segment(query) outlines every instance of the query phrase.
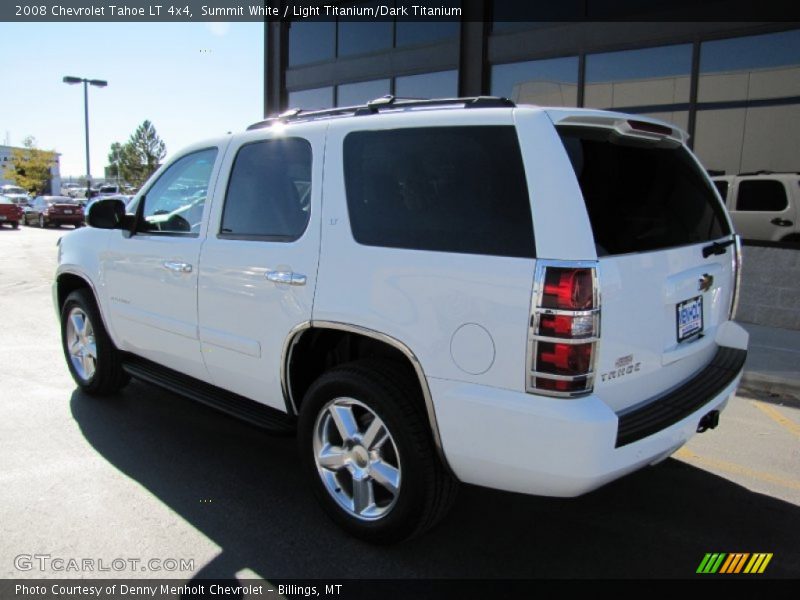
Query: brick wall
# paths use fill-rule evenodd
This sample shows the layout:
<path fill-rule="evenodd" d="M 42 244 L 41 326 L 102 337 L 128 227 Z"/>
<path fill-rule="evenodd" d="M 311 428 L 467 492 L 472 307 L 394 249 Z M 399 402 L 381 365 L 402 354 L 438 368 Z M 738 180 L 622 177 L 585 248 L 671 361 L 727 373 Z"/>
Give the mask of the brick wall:
<path fill-rule="evenodd" d="M 742 286 L 736 320 L 768 326 L 800 330 L 800 250 L 773 247 L 745 246 L 743 252 Z"/>

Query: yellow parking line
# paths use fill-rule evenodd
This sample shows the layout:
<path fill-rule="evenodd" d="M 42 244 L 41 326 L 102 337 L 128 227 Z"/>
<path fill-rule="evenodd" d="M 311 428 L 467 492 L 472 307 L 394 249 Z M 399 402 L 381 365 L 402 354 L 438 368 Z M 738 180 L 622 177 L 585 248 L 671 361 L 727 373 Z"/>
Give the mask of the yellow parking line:
<path fill-rule="evenodd" d="M 800 481 L 781 477 L 765 472 L 751 469 L 738 464 L 722 460 L 705 457 L 702 457 L 684 447 L 677 451 L 673 456 L 699 466 L 739 475 L 774 484 L 791 489 L 800 490 Z"/>
<path fill-rule="evenodd" d="M 783 415 L 771 405 L 757 401 L 751 401 L 752 404 L 777 423 L 792 433 L 796 436 L 800 437 L 800 425 L 798 425 Z"/>

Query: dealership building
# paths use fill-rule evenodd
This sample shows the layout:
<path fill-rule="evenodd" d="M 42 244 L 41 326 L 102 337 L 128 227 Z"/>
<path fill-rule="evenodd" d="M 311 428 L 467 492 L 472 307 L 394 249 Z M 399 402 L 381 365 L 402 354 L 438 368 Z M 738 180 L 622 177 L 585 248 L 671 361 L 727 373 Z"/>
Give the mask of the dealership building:
<path fill-rule="evenodd" d="M 508 16 L 515 6 L 507 0 L 467 0 L 449 3 L 461 9 L 460 21 L 393 21 L 311 20 L 266 23 L 265 113 L 272 115 L 288 108 L 314 109 L 359 104 L 387 94 L 411 98 L 495 95 L 508 97 L 516 102 L 552 106 L 606 108 L 662 118 L 689 132 L 690 143 L 708 169 L 729 174 L 759 171 L 800 171 L 800 22 L 734 22 L 652 21 L 647 13 L 637 22 L 635 12 L 601 13 L 602 6 L 626 4 L 588 0 L 559 2 L 558 21 L 511 21 Z M 600 14 L 604 21 L 581 21 L 582 16 Z M 635 8 L 647 3 L 626 3 Z"/>

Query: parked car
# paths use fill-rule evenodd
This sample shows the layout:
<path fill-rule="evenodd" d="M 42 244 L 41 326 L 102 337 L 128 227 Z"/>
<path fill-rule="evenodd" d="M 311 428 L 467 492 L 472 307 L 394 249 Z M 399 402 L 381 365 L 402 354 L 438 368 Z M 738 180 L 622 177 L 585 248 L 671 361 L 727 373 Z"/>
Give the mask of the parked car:
<path fill-rule="evenodd" d="M 26 190 L 18 186 L 12 185 L 4 185 L 0 187 L 0 195 L 5 196 L 15 204 L 21 207 L 29 206 L 31 200 L 30 196 Z"/>
<path fill-rule="evenodd" d="M 17 229 L 23 214 L 23 209 L 17 204 L 10 199 L 4 196 L 0 196 L 0 226 L 7 224 L 11 226 L 13 229 Z"/>
<path fill-rule="evenodd" d="M 81 187 L 76 183 L 64 183 L 61 187 L 61 195 L 65 196 L 76 197 L 74 196 Z"/>
<path fill-rule="evenodd" d="M 112 184 L 107 184 L 99 186 L 97 195 L 98 197 L 115 196 L 121 194 L 121 191 L 119 186 Z"/>
<path fill-rule="evenodd" d="M 779 173 L 767 171 L 761 171 L 754 173 L 711 177 L 726 205 L 733 220 L 735 230 L 742 238 L 747 239 L 800 243 L 800 173 Z"/>
<path fill-rule="evenodd" d="M 740 249 L 728 217 L 706 173 L 686 145 L 685 132 L 644 116 L 582 109 L 518 107 L 502 97 L 436 101 L 397 101 L 389 97 L 352 109 L 299 113 L 254 124 L 248 131 L 190 146 L 161 167 L 145 185 L 128 212 L 120 199 L 99 199 L 88 208 L 89 227 L 62 237 L 54 289 L 66 363 L 77 385 L 88 394 L 112 397 L 132 376 L 163 386 L 273 431 L 298 431 L 299 466 L 329 516 L 352 534 L 372 542 L 391 543 L 426 531 L 448 511 L 460 481 L 509 491 L 560 497 L 577 496 L 670 456 L 696 433 L 715 427 L 741 376 L 749 336 L 731 319 L 737 301 Z M 200 183 L 207 187 L 207 200 L 177 201 Z"/>
<path fill-rule="evenodd" d="M 52 226 L 59 227 L 64 224 L 73 225 L 76 229 L 84 225 L 84 210 L 78 200 L 65 196 L 38 196 L 33 202 L 31 207 L 24 214 L 24 221 L 26 225 L 35 224 L 42 228 Z"/>

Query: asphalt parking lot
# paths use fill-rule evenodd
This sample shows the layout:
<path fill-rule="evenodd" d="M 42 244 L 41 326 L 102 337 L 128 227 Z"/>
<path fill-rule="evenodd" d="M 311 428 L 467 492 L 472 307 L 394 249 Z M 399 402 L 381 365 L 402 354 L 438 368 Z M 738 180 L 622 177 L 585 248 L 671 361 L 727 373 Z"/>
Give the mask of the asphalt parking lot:
<path fill-rule="evenodd" d="M 50 291 L 58 238 L 70 230 L 10 229 L 0 229 L 0 310 L 5 317 L 0 333 L 0 465 L 0 522 L 4 523 L 0 550 L 0 577 L 135 577 L 390 578 L 692 577 L 707 552 L 768 552 L 774 555 L 764 576 L 800 577 L 800 401 L 791 397 L 736 397 L 723 415 L 719 429 L 699 436 L 663 464 L 633 475 L 586 496 L 570 500 L 537 498 L 465 486 L 446 520 L 426 537 L 393 547 L 372 547 L 347 537 L 327 521 L 298 473 L 294 438 L 274 438 L 217 412 L 136 381 L 117 397 L 100 401 L 77 392 L 64 364 Z M 140 567 L 120 570 L 67 572 L 20 563 L 16 556 L 33 554 L 111 562 L 116 559 L 190 559 L 194 568 L 172 572 L 142 572 Z"/>

